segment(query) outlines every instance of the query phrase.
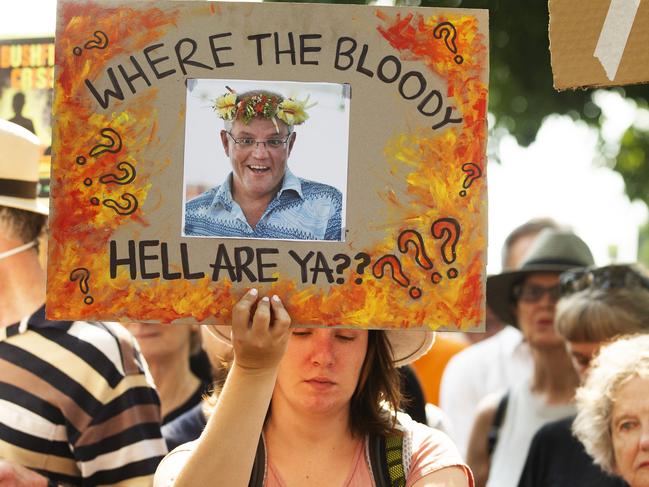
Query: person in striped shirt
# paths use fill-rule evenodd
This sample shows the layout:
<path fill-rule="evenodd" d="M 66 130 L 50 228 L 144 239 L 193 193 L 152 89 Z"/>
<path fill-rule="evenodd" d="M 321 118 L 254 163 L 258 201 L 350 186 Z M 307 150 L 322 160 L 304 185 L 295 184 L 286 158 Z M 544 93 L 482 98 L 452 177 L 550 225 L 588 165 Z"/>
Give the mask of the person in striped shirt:
<path fill-rule="evenodd" d="M 160 430 L 160 402 L 144 361 L 132 336 L 119 324 L 58 321 L 45 319 L 45 275 L 39 260 L 36 244 L 46 222 L 47 207 L 37 201 L 39 140 L 22 127 L 0 120 L 0 224 L 0 460 L 0 484 L 4 481 L 11 485 L 103 485 L 144 486 L 151 485 L 156 466 L 167 451 Z"/>

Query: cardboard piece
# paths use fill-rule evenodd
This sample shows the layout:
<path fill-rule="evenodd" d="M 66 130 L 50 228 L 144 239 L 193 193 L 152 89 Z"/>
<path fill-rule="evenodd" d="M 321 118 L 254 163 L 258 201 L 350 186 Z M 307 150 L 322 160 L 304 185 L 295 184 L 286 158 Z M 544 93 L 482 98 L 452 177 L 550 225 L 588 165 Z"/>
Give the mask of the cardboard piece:
<path fill-rule="evenodd" d="M 649 51 L 646 47 L 649 43 L 649 3 L 636 0 L 594 0 L 587 2 L 576 2 L 569 0 L 549 0 L 550 21 L 549 26 L 550 46 L 554 85 L 557 90 L 580 87 L 611 86 L 649 82 Z"/>
<path fill-rule="evenodd" d="M 233 304 L 250 287 L 281 296 L 295 323 L 308 325 L 482 330 L 486 249 L 486 124 L 488 60 L 487 11 L 323 5 L 195 2 L 85 2 L 61 0 L 58 7 L 54 144 L 49 255 L 47 315 L 52 319 L 106 319 L 124 321 L 227 323 Z M 257 84 L 317 105 L 307 110 L 311 118 L 295 128 L 297 136 L 287 163 L 292 172 L 336 186 L 343 196 L 340 241 L 207 237 L 182 236 L 185 203 L 196 192 L 191 181 L 195 165 L 222 169 L 229 164 L 222 143 L 233 143 L 211 107 L 226 85 L 240 93 Z M 204 189 L 222 180 L 227 171 L 204 183 Z"/>

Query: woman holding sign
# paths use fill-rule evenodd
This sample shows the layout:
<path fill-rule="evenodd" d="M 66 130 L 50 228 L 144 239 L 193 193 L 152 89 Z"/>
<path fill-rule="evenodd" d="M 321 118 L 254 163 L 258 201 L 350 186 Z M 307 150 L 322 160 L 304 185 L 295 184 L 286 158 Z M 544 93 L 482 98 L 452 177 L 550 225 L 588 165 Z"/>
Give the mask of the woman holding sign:
<path fill-rule="evenodd" d="M 232 314 L 233 364 L 204 432 L 198 440 L 178 447 L 162 461 L 156 474 L 155 486 L 227 485 L 232 486 L 340 486 L 403 485 L 415 487 L 432 486 L 473 486 L 472 474 L 449 439 L 442 433 L 415 422 L 405 415 L 393 413 L 399 408 L 399 388 L 397 366 L 406 364 L 427 352 L 433 341 L 433 332 L 384 331 L 322 328 L 290 328 L 290 318 L 278 297 L 258 299 L 257 290 L 251 289 L 236 305 Z"/>

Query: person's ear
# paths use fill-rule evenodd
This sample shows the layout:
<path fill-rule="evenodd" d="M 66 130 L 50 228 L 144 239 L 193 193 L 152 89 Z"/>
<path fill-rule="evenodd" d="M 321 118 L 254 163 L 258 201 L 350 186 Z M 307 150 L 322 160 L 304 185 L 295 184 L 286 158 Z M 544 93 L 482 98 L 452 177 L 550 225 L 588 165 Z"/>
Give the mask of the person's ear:
<path fill-rule="evenodd" d="M 288 155 L 290 156 L 296 137 L 296 133 L 294 132 L 292 132 L 289 137 L 288 144 Z"/>
<path fill-rule="evenodd" d="M 230 144 L 229 146 L 230 141 L 227 133 L 225 130 L 221 130 L 220 133 L 221 140 L 225 153 L 229 158 L 230 156 L 229 152 L 230 150 Z"/>

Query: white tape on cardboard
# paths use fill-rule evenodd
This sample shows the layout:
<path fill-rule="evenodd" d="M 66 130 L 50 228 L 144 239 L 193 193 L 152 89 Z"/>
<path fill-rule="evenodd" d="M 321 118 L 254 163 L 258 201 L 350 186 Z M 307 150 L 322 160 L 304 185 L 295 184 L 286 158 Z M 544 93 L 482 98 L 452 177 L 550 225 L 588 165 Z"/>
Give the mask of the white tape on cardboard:
<path fill-rule="evenodd" d="M 603 67 L 609 80 L 614 80 L 625 49 L 628 38 L 632 28 L 639 5 L 641 0 L 612 0 L 602 28 L 598 42 L 593 55 L 599 60 Z"/>

